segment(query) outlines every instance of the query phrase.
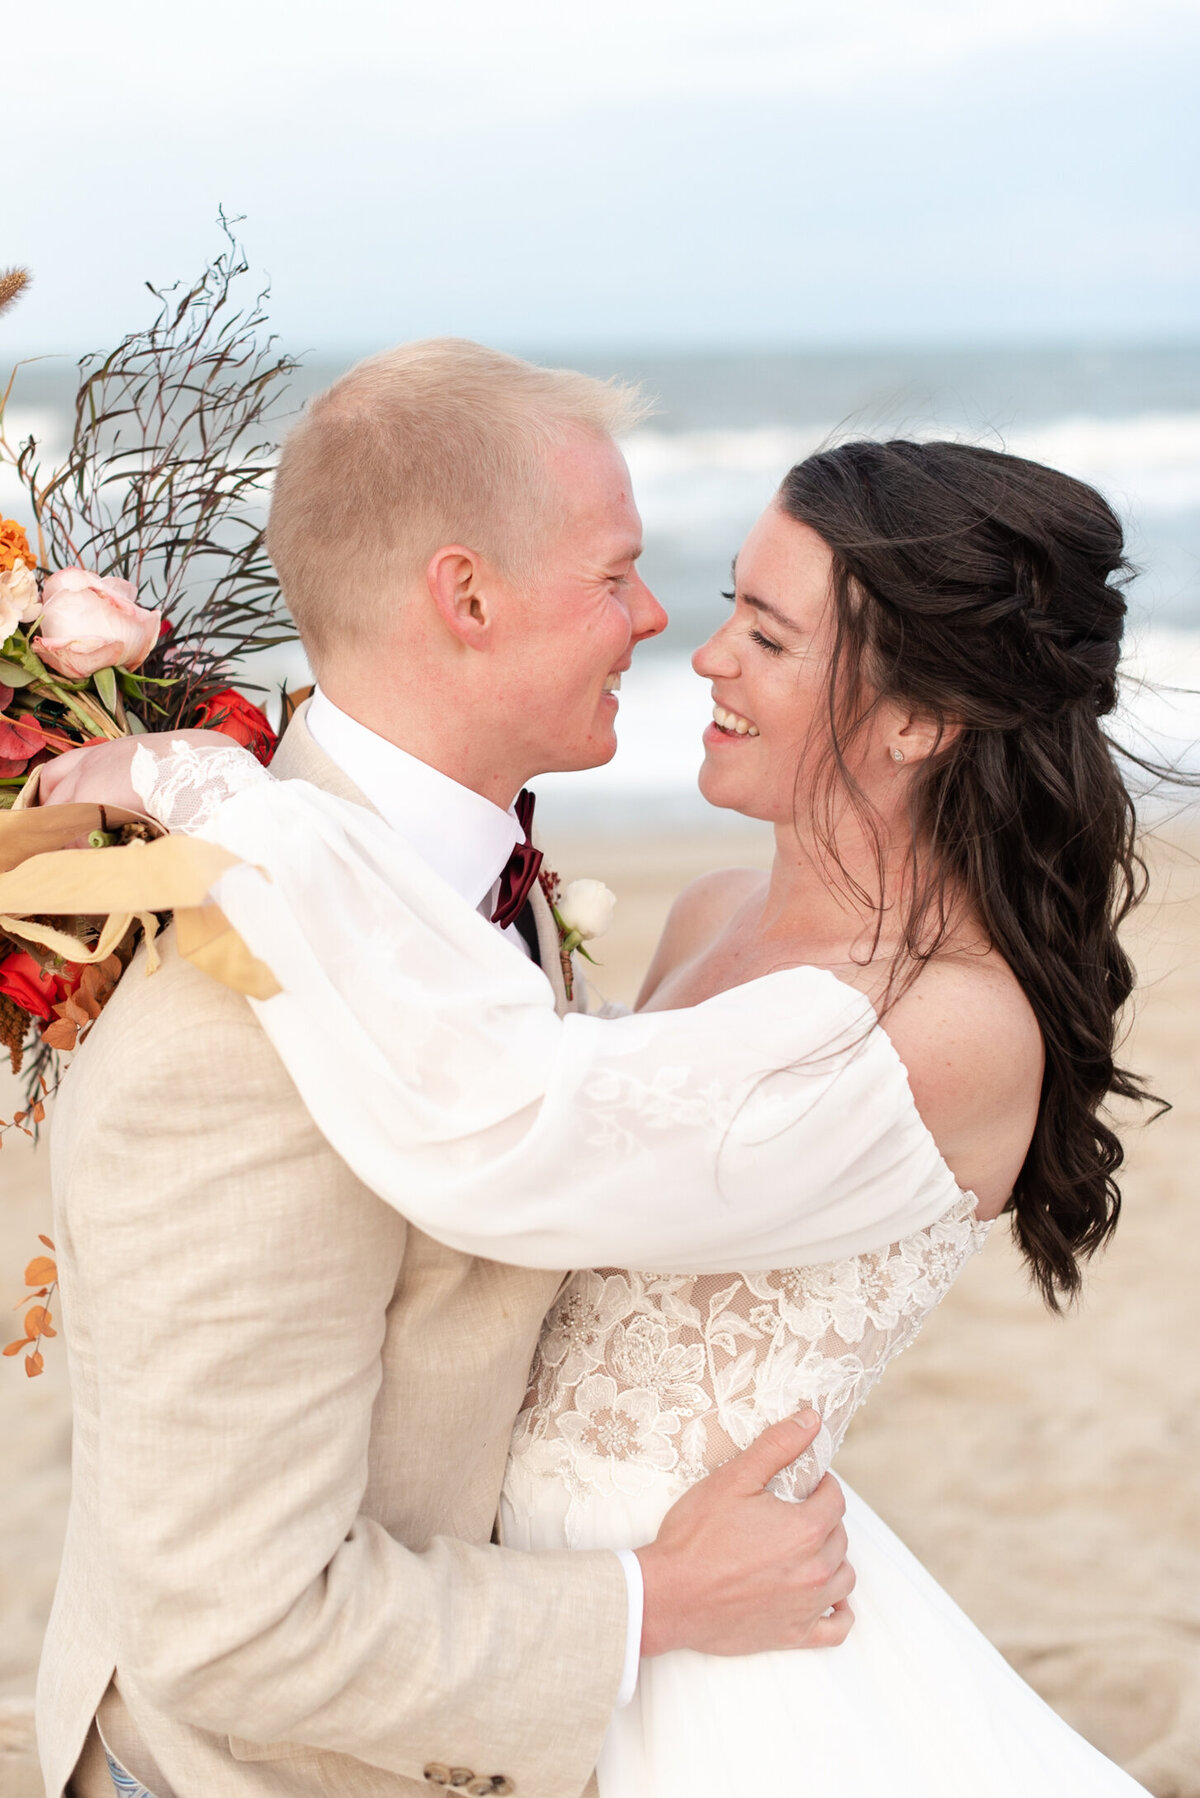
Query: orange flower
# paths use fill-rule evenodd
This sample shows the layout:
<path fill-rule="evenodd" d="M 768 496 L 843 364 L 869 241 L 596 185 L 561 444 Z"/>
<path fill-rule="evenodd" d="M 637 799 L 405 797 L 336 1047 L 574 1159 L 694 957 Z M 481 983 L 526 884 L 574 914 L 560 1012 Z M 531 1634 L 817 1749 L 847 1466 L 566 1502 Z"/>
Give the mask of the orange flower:
<path fill-rule="evenodd" d="M 36 568 L 36 560 L 31 551 L 25 530 L 16 521 L 5 519 L 0 522 L 0 573 L 10 571 L 19 563 L 32 570 Z"/>

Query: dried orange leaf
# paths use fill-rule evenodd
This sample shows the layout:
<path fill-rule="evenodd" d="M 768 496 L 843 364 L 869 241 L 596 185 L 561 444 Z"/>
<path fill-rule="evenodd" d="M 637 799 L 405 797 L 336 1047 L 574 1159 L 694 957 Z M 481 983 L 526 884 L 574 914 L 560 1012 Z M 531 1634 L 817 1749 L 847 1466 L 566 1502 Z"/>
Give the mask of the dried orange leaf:
<path fill-rule="evenodd" d="M 35 1377 L 41 1374 L 44 1368 L 44 1360 L 42 1355 L 38 1350 L 31 1354 L 26 1356 L 24 1365 L 28 1377 Z"/>
<path fill-rule="evenodd" d="M 57 1334 L 52 1327 L 52 1314 L 45 1306 L 35 1305 L 26 1314 L 24 1321 L 25 1328 L 29 1337 L 34 1338 L 41 1336 L 53 1337 Z"/>
<path fill-rule="evenodd" d="M 39 1256 L 32 1259 L 25 1270 L 25 1283 L 30 1286 L 43 1286 L 54 1283 L 57 1278 L 57 1269 L 55 1261 L 46 1256 Z"/>
<path fill-rule="evenodd" d="M 55 1252 L 55 1244 L 48 1236 L 42 1233 L 38 1233 L 38 1240 L 45 1246 Z"/>
<path fill-rule="evenodd" d="M 39 1124 L 43 1122 L 45 1118 L 45 1107 L 40 1099 L 35 1102 L 32 1111 L 32 1115 L 35 1122 Z"/>
<path fill-rule="evenodd" d="M 2 1352 L 4 1357 L 12 1357 L 19 1353 L 29 1345 L 31 1338 L 26 1337 L 10 1343 L 4 1347 Z"/>
<path fill-rule="evenodd" d="M 60 1018 L 43 1030 L 40 1038 L 48 1047 L 57 1051 L 69 1051 L 76 1046 L 78 1027 L 67 1019 Z"/>

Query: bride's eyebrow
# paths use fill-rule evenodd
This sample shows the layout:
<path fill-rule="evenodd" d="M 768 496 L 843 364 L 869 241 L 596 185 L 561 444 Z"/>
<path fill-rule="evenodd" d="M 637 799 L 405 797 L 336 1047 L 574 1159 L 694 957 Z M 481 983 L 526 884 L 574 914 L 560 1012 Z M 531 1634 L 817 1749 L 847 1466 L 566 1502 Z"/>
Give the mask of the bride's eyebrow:
<path fill-rule="evenodd" d="M 794 633 L 799 634 L 801 627 L 786 614 L 770 603 L 744 592 L 740 596 L 745 605 L 765 615 Z"/>
<path fill-rule="evenodd" d="M 753 609 L 771 618 L 796 634 L 801 634 L 801 627 L 786 614 L 769 602 L 743 591 L 740 596 L 743 603 Z M 734 590 L 724 595 L 732 601 L 738 596 L 736 592 L 737 580 L 737 557 L 731 562 L 731 578 Z"/>

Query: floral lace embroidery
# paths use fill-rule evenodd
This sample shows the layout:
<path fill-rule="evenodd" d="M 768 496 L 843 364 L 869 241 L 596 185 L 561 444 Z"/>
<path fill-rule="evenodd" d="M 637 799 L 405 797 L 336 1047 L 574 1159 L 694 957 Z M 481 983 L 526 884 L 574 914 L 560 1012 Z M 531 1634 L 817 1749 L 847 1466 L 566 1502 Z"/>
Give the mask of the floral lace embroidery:
<path fill-rule="evenodd" d="M 567 1285 L 547 1319 L 532 1372 L 529 1396 L 513 1433 L 512 1458 L 529 1472 L 560 1481 L 575 1500 L 589 1493 L 634 1494 L 667 1481 L 675 1495 L 746 1446 L 769 1424 L 811 1403 L 822 1416 L 822 1430 L 810 1450 L 771 1483 L 778 1496 L 797 1500 L 809 1494 L 827 1470 L 855 1410 L 986 1239 L 988 1226 L 975 1220 L 975 1197 L 964 1193 L 940 1220 L 880 1251 L 819 1265 L 766 1272 L 697 1277 L 611 1271 L 581 1272 Z"/>
<path fill-rule="evenodd" d="M 273 776 L 247 750 L 232 744 L 228 747 L 194 745 L 174 738 L 163 753 L 155 753 L 142 743 L 136 747 L 131 766 L 131 782 L 147 813 L 172 831 L 196 831 L 209 823 L 226 799 Z"/>

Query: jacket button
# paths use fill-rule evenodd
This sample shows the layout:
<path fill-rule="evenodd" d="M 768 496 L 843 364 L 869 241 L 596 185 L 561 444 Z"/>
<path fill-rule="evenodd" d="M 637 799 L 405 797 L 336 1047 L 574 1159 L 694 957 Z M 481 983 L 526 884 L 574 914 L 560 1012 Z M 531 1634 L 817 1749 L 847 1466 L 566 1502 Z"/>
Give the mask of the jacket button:
<path fill-rule="evenodd" d="M 451 1788 L 460 1789 L 469 1787 L 476 1777 L 473 1769 L 460 1767 L 450 1768 L 448 1783 Z"/>
<path fill-rule="evenodd" d="M 494 1775 L 490 1783 L 490 1790 L 500 1798 L 509 1798 L 515 1791 L 515 1785 L 503 1775 Z"/>
<path fill-rule="evenodd" d="M 448 1786 L 450 1782 L 450 1768 L 443 1763 L 429 1763 L 424 1767 L 423 1774 L 426 1781 L 435 1786 L 444 1787 Z"/>
<path fill-rule="evenodd" d="M 491 1778 L 477 1778 L 471 1780 L 466 1788 L 469 1798 L 492 1798 L 495 1789 Z"/>

